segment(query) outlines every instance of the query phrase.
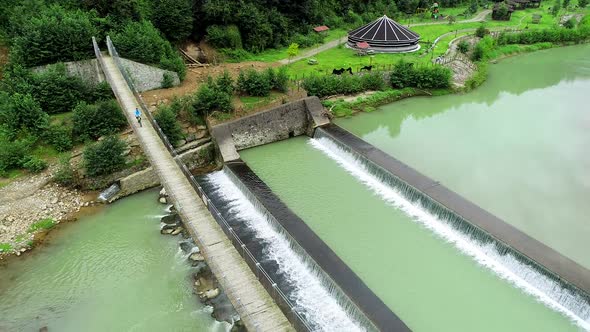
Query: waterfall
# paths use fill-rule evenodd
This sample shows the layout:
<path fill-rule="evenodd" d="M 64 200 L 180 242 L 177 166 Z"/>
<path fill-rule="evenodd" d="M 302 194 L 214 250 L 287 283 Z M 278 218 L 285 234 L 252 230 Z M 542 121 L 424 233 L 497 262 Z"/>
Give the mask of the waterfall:
<path fill-rule="evenodd" d="M 492 236 L 476 227 L 436 202 L 429 197 L 350 149 L 320 128 L 315 133 L 314 138 L 309 141 L 311 145 L 339 164 L 344 169 L 389 204 L 401 210 L 414 220 L 457 248 L 464 254 L 470 256 L 479 264 L 491 270 L 497 275 L 552 309 L 564 315 L 581 328 L 590 330 L 590 299 L 584 293 L 573 286 L 564 282 L 535 262 L 501 242 L 495 240 Z"/>
<path fill-rule="evenodd" d="M 98 198 L 101 202 L 107 202 L 113 197 L 120 191 L 120 186 L 116 183 L 114 183 L 108 188 L 102 192 L 101 193 Z"/>
<path fill-rule="evenodd" d="M 278 277 L 285 280 L 278 282 L 280 288 L 283 283 L 288 285 L 281 289 L 295 306 L 296 311 L 305 319 L 307 324 L 315 331 L 357 331 L 374 330 L 372 324 L 342 292 L 338 286 L 325 274 L 258 201 L 254 196 L 228 168 L 224 170 L 206 175 L 204 188 L 211 186 L 209 195 L 213 202 L 218 199 L 220 209 L 230 224 L 245 226 L 253 232 L 256 242 L 262 246 L 262 257 L 255 257 L 263 266 L 269 262 L 278 266 Z"/>

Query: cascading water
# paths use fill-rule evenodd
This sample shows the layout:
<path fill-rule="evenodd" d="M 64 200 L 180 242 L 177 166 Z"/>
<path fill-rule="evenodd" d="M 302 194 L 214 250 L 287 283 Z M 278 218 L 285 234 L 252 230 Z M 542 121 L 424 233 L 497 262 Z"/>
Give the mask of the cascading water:
<path fill-rule="evenodd" d="M 590 330 L 590 300 L 571 286 L 569 287 L 557 281 L 555 277 L 536 264 L 500 242 L 494 240 L 491 236 L 466 222 L 458 216 L 433 201 L 428 197 L 365 158 L 359 155 L 320 128 L 316 132 L 314 138 L 310 140 L 310 144 L 336 162 L 350 174 L 373 191 L 386 202 L 403 211 L 413 219 L 456 247 L 463 253 L 475 259 L 477 263 L 492 270 L 497 275 L 551 308 L 561 313 L 585 330 Z"/>
<path fill-rule="evenodd" d="M 309 326 L 315 331 L 363 331 L 372 329 L 372 325 L 365 317 L 338 288 L 286 233 L 274 218 L 258 202 L 230 170 L 224 170 L 210 174 L 205 177 L 206 181 L 213 185 L 209 195 L 219 197 L 225 213 L 239 224 L 244 225 L 253 232 L 258 242 L 263 245 L 262 257 L 258 257 L 258 261 L 269 261 L 277 264 L 280 277 L 285 280 L 288 285 L 283 291 L 295 306 L 297 311 L 303 316 Z"/>
<path fill-rule="evenodd" d="M 116 183 L 115 183 L 101 193 L 98 198 L 101 202 L 107 202 L 113 197 L 120 191 L 120 186 Z"/>

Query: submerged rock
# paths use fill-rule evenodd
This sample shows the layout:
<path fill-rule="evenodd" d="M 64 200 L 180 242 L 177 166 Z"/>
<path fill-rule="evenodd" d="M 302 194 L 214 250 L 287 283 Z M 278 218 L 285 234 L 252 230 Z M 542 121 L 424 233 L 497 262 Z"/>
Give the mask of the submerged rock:
<path fill-rule="evenodd" d="M 180 248 L 183 252 L 188 254 L 194 250 L 194 248 L 199 248 L 193 243 L 192 239 L 188 241 L 185 241 L 179 243 Z"/>
<path fill-rule="evenodd" d="M 194 253 L 189 256 L 189 260 L 193 262 L 203 262 L 205 260 L 202 254 L 197 252 L 198 253 Z"/>
<path fill-rule="evenodd" d="M 213 299 L 219 296 L 220 292 L 219 288 L 214 288 L 216 289 L 211 289 L 205 292 L 204 295 L 207 299 Z"/>

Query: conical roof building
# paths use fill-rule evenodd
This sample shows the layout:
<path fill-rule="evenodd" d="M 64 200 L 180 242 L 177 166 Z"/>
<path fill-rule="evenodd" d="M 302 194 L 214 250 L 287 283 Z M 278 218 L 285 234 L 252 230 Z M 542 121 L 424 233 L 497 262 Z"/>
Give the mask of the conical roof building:
<path fill-rule="evenodd" d="M 357 49 L 366 49 L 384 53 L 391 52 L 412 52 L 418 50 L 420 47 L 418 43 L 420 38 L 418 34 L 410 30 L 384 15 L 384 16 L 366 25 L 349 32 L 347 45 L 352 48 Z"/>

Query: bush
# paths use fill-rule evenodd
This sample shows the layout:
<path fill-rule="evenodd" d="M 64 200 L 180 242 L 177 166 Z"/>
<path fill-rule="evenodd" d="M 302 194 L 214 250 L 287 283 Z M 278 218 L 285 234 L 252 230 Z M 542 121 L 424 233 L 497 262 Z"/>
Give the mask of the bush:
<path fill-rule="evenodd" d="M 289 87 L 288 89 L 289 78 L 286 67 L 280 67 L 276 72 L 275 76 L 274 74 L 274 79 L 271 81 L 272 89 L 285 93 L 288 92 Z"/>
<path fill-rule="evenodd" d="M 73 135 L 80 141 L 91 139 L 96 139 L 102 136 L 114 134 L 127 125 L 127 121 L 116 101 L 112 100 L 106 100 L 90 105 L 85 102 L 79 103 L 75 108 L 73 114 Z"/>
<path fill-rule="evenodd" d="M 23 164 L 30 159 L 31 147 L 35 139 L 30 137 L 13 141 L 10 141 L 6 135 L 0 135 L 0 173 L 3 173 L 11 169 L 23 167 Z"/>
<path fill-rule="evenodd" d="M 33 80 L 33 95 L 45 112 L 49 114 L 56 114 L 71 111 L 80 100 L 91 101 L 94 97 L 91 92 L 92 88 L 79 78 L 74 76 L 68 76 L 64 64 L 57 64 L 57 65 L 49 66 L 47 70 L 39 74 L 34 75 Z"/>
<path fill-rule="evenodd" d="M 53 177 L 53 181 L 61 185 L 70 187 L 76 185 L 76 175 L 69 162 L 70 156 L 66 155 L 60 158 L 60 165 Z"/>
<path fill-rule="evenodd" d="M 240 71 L 237 81 L 237 91 L 243 94 L 246 94 L 252 96 L 268 96 L 272 88 L 272 86 L 268 76 L 253 69 L 250 69 L 245 72 Z"/>
<path fill-rule="evenodd" d="M 451 73 L 449 69 L 443 66 L 421 67 L 416 68 L 413 63 L 409 63 L 404 61 L 401 61 L 395 65 L 390 75 L 390 82 L 394 88 L 399 88 L 414 87 L 424 89 L 431 89 L 448 88 L 450 85 Z"/>
<path fill-rule="evenodd" d="M 482 38 L 486 35 L 490 33 L 489 32 L 485 27 L 484 25 L 479 25 L 475 32 L 475 36 L 480 37 L 478 38 Z"/>
<path fill-rule="evenodd" d="M 217 48 L 242 49 L 242 40 L 240 32 L 237 26 L 233 25 L 226 26 L 212 25 L 207 28 L 207 41 Z"/>
<path fill-rule="evenodd" d="M 51 125 L 48 129 L 43 135 L 47 143 L 54 147 L 56 151 L 61 152 L 70 151 L 73 147 L 73 143 L 72 126 L 65 123 L 62 123 L 58 125 Z"/>
<path fill-rule="evenodd" d="M 474 49 L 471 57 L 473 61 L 481 61 L 489 59 L 490 56 L 495 46 L 495 41 L 490 36 L 486 36 L 480 40 Z"/>
<path fill-rule="evenodd" d="M 216 111 L 229 112 L 233 110 L 233 106 L 231 100 L 231 95 L 221 90 L 216 88 L 215 84 L 206 84 L 201 86 L 196 95 L 194 105 L 195 116 L 203 116 Z"/>
<path fill-rule="evenodd" d="M 314 95 L 320 97 L 320 98 L 333 95 L 342 94 L 349 94 L 361 92 L 369 90 L 381 90 L 385 88 L 385 84 L 383 77 L 380 73 L 373 73 L 360 76 L 358 75 L 334 76 L 336 75 L 322 76 L 312 76 L 303 80 L 303 87 L 308 93 L 308 95 Z"/>
<path fill-rule="evenodd" d="M 291 40 L 292 43 L 298 44 L 300 48 L 305 48 L 313 46 L 319 44 L 324 43 L 324 35 L 313 32 L 306 35 L 296 34 L 295 34 Z"/>
<path fill-rule="evenodd" d="M 32 156 L 28 156 L 24 161 L 22 165 L 25 169 L 32 173 L 38 173 L 42 171 L 47 168 L 47 163 L 43 160 L 37 157 Z"/>
<path fill-rule="evenodd" d="M 115 136 L 111 136 L 99 142 L 86 147 L 83 155 L 87 174 L 91 176 L 96 176 L 109 174 L 122 169 L 125 165 L 125 160 L 123 153 L 126 146 L 125 143 Z"/>
<path fill-rule="evenodd" d="M 576 26 L 577 22 L 575 18 L 570 18 L 570 19 L 566 21 L 563 25 L 565 28 L 570 29 L 574 29 Z"/>
<path fill-rule="evenodd" d="M 47 113 L 43 112 L 38 102 L 29 94 L 24 95 L 19 93 L 10 95 L 0 92 L 0 124 L 7 132 L 9 138 L 13 139 L 23 131 L 27 133 L 39 134 L 49 126 L 49 117 Z"/>
<path fill-rule="evenodd" d="M 161 129 L 168 139 L 170 143 L 174 146 L 183 138 L 182 130 L 176 118 L 175 114 L 170 107 L 165 105 L 165 106 L 160 106 L 155 116 L 155 119 Z"/>
<path fill-rule="evenodd" d="M 161 88 L 167 89 L 172 87 L 174 83 L 174 79 L 172 75 L 168 73 L 163 73 L 162 81 L 161 84 Z"/>
<path fill-rule="evenodd" d="M 223 74 L 217 77 L 215 83 L 216 88 L 230 95 L 233 94 L 235 88 L 233 79 L 227 70 L 224 70 Z"/>
<path fill-rule="evenodd" d="M 458 51 L 464 54 L 468 52 L 470 47 L 470 45 L 467 41 L 463 40 L 457 46 Z"/>
<path fill-rule="evenodd" d="M 586 41 L 590 38 L 590 26 L 585 26 L 581 24 L 578 29 L 568 29 L 562 28 L 542 30 L 531 30 L 519 33 L 503 33 L 497 38 L 497 45 L 518 44 L 534 44 L 543 42 L 560 43 L 564 43 L 573 42 L 578 43 Z"/>

